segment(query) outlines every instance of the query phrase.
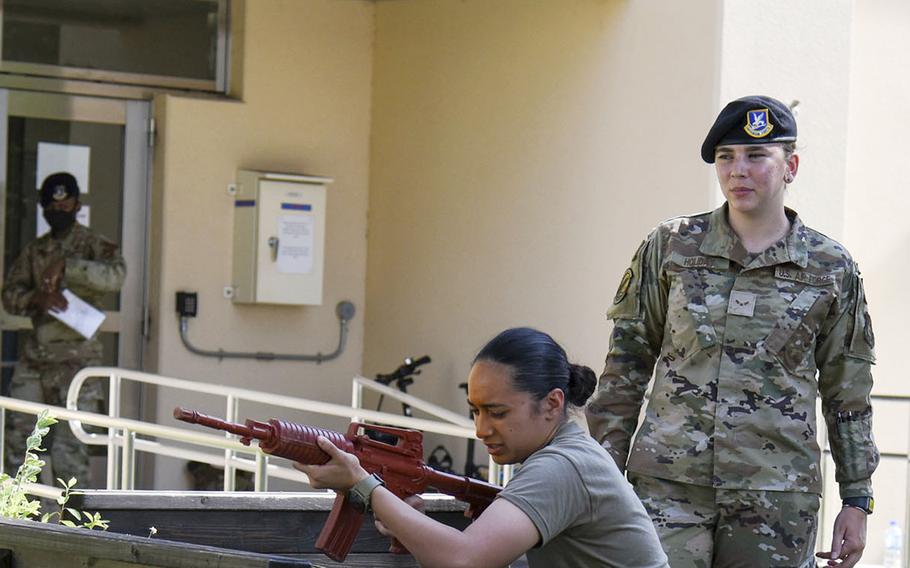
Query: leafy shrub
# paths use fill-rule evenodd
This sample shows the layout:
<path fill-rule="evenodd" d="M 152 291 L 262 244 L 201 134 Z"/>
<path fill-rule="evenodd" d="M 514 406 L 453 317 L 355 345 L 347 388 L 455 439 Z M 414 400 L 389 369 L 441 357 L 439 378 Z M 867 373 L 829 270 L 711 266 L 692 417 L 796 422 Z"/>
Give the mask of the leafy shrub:
<path fill-rule="evenodd" d="M 42 514 L 40 501 L 29 499 L 25 485 L 36 482 L 45 464 L 37 454 L 45 450 L 40 446 L 50 427 L 58 421 L 45 410 L 38 415 L 35 427 L 26 442 L 26 452 L 23 463 L 19 468 L 15 477 L 11 477 L 5 473 L 0 474 L 0 517 L 15 519 L 33 520 L 40 515 L 40 521 L 46 523 L 55 518 L 59 524 L 71 527 L 80 527 L 106 530 L 109 522 L 101 518 L 100 513 L 83 512 L 66 505 L 77 482 L 76 478 L 71 478 L 66 482 L 59 478 L 57 480 L 64 490 L 56 500 L 59 510 Z"/>

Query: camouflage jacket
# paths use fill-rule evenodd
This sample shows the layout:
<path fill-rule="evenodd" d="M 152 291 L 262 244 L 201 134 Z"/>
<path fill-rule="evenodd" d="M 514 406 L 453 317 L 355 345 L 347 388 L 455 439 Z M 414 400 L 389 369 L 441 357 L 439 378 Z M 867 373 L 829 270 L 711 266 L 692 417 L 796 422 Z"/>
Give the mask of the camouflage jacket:
<path fill-rule="evenodd" d="M 598 391 L 586 410 L 591 431 L 622 467 L 646 475 L 717 488 L 818 492 L 822 489 L 815 403 L 819 394 L 842 497 L 871 495 L 871 476 L 880 458 L 872 437 L 870 397 L 874 339 L 858 268 L 842 245 L 802 224 L 794 211 L 786 210 L 792 226 L 788 236 L 758 255 L 749 255 L 727 223 L 726 205 L 710 213 L 673 219 L 660 224 L 639 247 L 607 314 L 614 322 L 610 348 Z M 643 399 L 653 374 L 654 382 L 643 422 L 631 448 Z"/>
<path fill-rule="evenodd" d="M 68 289 L 83 300 L 99 308 L 104 293 L 118 291 L 122 285 L 126 274 L 126 265 L 116 245 L 93 231 L 77 223 L 62 239 L 54 238 L 48 233 L 29 243 L 10 268 L 2 288 L 3 307 L 11 314 L 30 317 L 34 329 L 25 346 L 25 358 L 35 362 L 92 359 L 100 356 L 101 348 L 97 339 L 86 340 L 78 333 L 45 312 L 39 312 L 30 302 L 40 285 L 44 269 L 62 255 L 67 260 L 61 289 Z"/>

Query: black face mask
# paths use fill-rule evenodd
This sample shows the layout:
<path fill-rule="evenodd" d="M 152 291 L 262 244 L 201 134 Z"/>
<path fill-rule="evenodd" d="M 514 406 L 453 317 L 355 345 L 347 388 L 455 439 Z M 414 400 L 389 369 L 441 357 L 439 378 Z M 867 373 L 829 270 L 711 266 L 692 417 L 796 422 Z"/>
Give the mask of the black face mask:
<path fill-rule="evenodd" d="M 57 210 L 51 210 L 45 209 L 43 212 L 43 216 L 54 234 L 59 234 L 68 230 L 76 221 L 76 213 Z"/>

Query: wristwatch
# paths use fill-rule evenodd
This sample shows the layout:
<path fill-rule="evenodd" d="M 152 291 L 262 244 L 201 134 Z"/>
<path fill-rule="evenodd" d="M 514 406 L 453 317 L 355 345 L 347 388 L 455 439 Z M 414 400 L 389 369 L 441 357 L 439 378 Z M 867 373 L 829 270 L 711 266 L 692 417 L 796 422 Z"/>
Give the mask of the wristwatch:
<path fill-rule="evenodd" d="M 860 497 L 850 497 L 842 499 L 842 503 L 844 507 L 851 507 L 859 509 L 863 511 L 868 515 L 873 514 L 874 504 L 874 498 L 867 496 L 862 496 Z"/>
<path fill-rule="evenodd" d="M 355 484 L 348 492 L 347 496 L 350 503 L 358 512 L 365 513 L 371 510 L 370 506 L 371 494 L 377 487 L 385 485 L 384 481 L 375 473 L 364 478 Z"/>

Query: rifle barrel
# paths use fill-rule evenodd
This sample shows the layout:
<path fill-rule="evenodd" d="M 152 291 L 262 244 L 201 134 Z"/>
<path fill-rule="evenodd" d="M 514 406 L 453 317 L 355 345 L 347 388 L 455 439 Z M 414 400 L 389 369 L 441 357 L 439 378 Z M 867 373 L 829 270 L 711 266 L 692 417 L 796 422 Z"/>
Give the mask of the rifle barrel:
<path fill-rule="evenodd" d="M 247 438 L 265 439 L 269 437 L 270 432 L 258 429 L 254 426 L 250 426 L 229 422 L 218 418 L 180 407 L 176 407 L 173 412 L 174 418 L 186 422 L 200 425 L 229 432 Z"/>

